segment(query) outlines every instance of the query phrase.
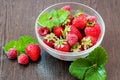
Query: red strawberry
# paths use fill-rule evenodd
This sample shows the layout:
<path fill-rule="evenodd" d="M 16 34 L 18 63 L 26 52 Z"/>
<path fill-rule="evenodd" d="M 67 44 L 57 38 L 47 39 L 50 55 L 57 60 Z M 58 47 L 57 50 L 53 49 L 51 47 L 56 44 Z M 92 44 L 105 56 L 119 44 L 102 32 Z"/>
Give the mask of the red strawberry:
<path fill-rule="evenodd" d="M 89 36 L 84 37 L 81 41 L 81 44 L 84 50 L 85 50 L 91 47 L 96 43 L 97 39 L 95 37 Z"/>
<path fill-rule="evenodd" d="M 53 29 L 53 33 L 58 37 L 60 37 L 62 34 L 63 28 L 60 26 L 55 27 Z"/>
<path fill-rule="evenodd" d="M 59 40 L 56 40 L 54 45 L 54 49 L 65 52 L 69 52 L 70 50 L 70 45 L 66 42 L 68 41 L 61 39 L 57 39 Z"/>
<path fill-rule="evenodd" d="M 79 42 L 76 43 L 76 44 L 71 47 L 70 51 L 75 52 L 79 52 L 83 50 Z"/>
<path fill-rule="evenodd" d="M 85 28 L 85 32 L 86 36 L 92 36 L 96 38 L 97 40 L 99 36 L 101 31 L 100 26 L 97 24 L 95 24 L 95 25 L 91 27 L 87 27 Z"/>
<path fill-rule="evenodd" d="M 95 16 L 88 16 L 87 19 L 88 22 L 97 22 L 97 20 Z"/>
<path fill-rule="evenodd" d="M 45 39 L 42 41 L 50 47 L 53 47 L 54 45 L 54 41 L 52 40 L 48 41 Z"/>
<path fill-rule="evenodd" d="M 46 27 L 39 27 L 38 30 L 39 35 L 44 36 L 48 34 L 49 32 L 48 28 Z"/>
<path fill-rule="evenodd" d="M 64 10 L 69 11 L 71 10 L 71 7 L 68 5 L 64 6 L 60 9 Z"/>
<path fill-rule="evenodd" d="M 86 25 L 87 21 L 86 16 L 85 14 L 80 14 L 80 15 L 73 19 L 72 25 L 79 29 L 84 29 Z"/>
<path fill-rule="evenodd" d="M 28 64 L 29 63 L 29 59 L 27 55 L 23 53 L 24 54 L 20 54 L 18 57 L 18 63 L 24 65 Z"/>
<path fill-rule="evenodd" d="M 72 33 L 68 33 L 66 36 L 66 39 L 67 41 L 70 45 L 71 47 L 72 45 L 73 47 L 74 43 L 75 45 L 78 40 L 78 36 L 76 34 Z"/>
<path fill-rule="evenodd" d="M 35 44 L 29 44 L 26 46 L 26 50 L 25 51 L 27 55 L 28 53 L 28 55 L 32 61 L 37 61 L 39 59 L 41 50 L 39 46 Z"/>
<path fill-rule="evenodd" d="M 54 46 L 54 42 L 57 38 L 57 35 L 56 37 L 54 33 L 49 33 L 51 34 L 48 34 L 44 37 L 43 42 L 49 46 L 49 47 L 53 47 Z"/>
<path fill-rule="evenodd" d="M 65 26 L 65 28 L 63 32 L 63 36 L 66 36 L 66 34 L 71 33 L 73 33 L 77 35 L 79 40 L 80 40 L 82 39 L 82 35 L 78 29 L 76 27 L 72 26 Z"/>
<path fill-rule="evenodd" d="M 87 18 L 87 22 L 86 26 L 89 27 L 94 26 L 95 25 L 97 21 L 95 16 L 88 16 Z"/>
<path fill-rule="evenodd" d="M 17 56 L 17 50 L 14 48 L 10 48 L 7 54 L 7 57 L 10 59 L 15 59 Z"/>

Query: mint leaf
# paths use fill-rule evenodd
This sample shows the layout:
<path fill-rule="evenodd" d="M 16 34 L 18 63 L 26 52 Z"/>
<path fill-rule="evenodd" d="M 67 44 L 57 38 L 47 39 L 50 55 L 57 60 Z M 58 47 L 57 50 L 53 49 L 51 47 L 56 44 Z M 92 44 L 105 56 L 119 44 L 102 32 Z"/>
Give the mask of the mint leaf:
<path fill-rule="evenodd" d="M 104 67 L 105 64 L 107 60 L 107 55 L 105 50 L 101 47 L 98 47 L 96 48 L 90 53 L 88 57 L 84 58 L 81 58 L 71 63 L 70 67 L 69 68 L 69 72 L 74 76 L 81 80 L 105 80 L 106 78 L 106 73 Z"/>
<path fill-rule="evenodd" d="M 90 62 L 91 60 L 92 64 L 97 64 L 97 66 L 104 65 L 105 65 L 105 64 L 107 61 L 107 54 L 105 50 L 103 49 L 105 48 L 103 48 L 99 46 L 100 47 L 95 48 L 89 55 L 87 58 L 87 60 L 88 58 Z"/>
<path fill-rule="evenodd" d="M 18 52 L 18 55 L 22 53 L 25 53 L 25 48 L 28 44 L 33 43 L 33 44 L 37 44 L 38 43 L 34 40 L 35 39 L 29 36 L 23 36 L 19 38 L 16 45 L 16 48 Z"/>
<path fill-rule="evenodd" d="M 50 31 L 52 31 L 52 28 L 55 26 L 60 26 L 67 18 L 69 14 L 69 12 L 68 11 L 60 10 L 52 10 L 52 11 L 48 13 L 44 13 L 38 18 L 37 22 L 38 26 L 45 27 L 49 28 Z"/>
<path fill-rule="evenodd" d="M 5 53 L 7 54 L 7 53 L 10 48 L 15 48 L 16 47 L 16 43 L 18 43 L 14 40 L 12 40 L 6 44 L 3 48 Z"/>
<path fill-rule="evenodd" d="M 60 24 L 62 24 L 68 17 L 70 13 L 68 11 L 62 10 L 58 10 L 57 13 L 58 13 L 58 17 L 60 21 Z"/>
<path fill-rule="evenodd" d="M 106 80 L 106 72 L 104 67 L 102 66 L 95 68 L 91 68 L 87 71 L 85 75 L 85 79 L 83 80 Z"/>

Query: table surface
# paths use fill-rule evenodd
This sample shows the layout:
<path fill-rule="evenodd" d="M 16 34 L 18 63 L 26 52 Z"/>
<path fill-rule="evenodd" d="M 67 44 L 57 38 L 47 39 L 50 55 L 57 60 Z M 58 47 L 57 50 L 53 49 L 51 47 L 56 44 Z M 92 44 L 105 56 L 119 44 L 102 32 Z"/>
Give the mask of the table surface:
<path fill-rule="evenodd" d="M 77 79 L 70 75 L 68 71 L 68 68 L 71 62 L 67 62 L 59 60 L 54 58 L 48 54 L 43 49 L 42 52 L 41 60 L 35 63 L 32 63 L 32 62 L 27 66 L 22 66 L 18 64 L 16 60 L 10 60 L 5 56 L 2 48 L 8 41 L 13 39 L 17 40 L 20 36 L 24 35 L 28 35 L 32 36 L 36 39 L 35 31 L 34 28 L 34 24 L 37 17 L 42 10 L 51 5 L 60 2 L 69 1 L 73 1 L 71 0 L 25 0 L 0 0 L 0 80 L 77 80 Z M 105 35 L 103 41 L 101 45 L 105 48 L 108 53 L 108 61 L 105 67 L 107 72 L 107 80 L 119 80 L 120 78 L 120 36 L 120 29 L 119 31 L 120 23 L 120 10 L 119 6 L 120 4 L 120 0 L 74 0 L 74 2 L 79 2 L 87 5 L 93 8 L 100 13 L 100 14 L 103 18 L 104 22 L 105 20 L 106 30 Z"/>

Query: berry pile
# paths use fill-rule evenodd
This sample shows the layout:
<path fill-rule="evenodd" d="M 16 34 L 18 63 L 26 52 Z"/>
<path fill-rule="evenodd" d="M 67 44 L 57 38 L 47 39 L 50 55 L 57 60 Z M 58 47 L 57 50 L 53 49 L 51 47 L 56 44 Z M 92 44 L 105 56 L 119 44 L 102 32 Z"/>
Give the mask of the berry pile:
<path fill-rule="evenodd" d="M 91 47 L 96 44 L 97 41 L 101 32 L 100 25 L 98 24 L 95 16 L 86 15 L 82 10 L 78 10 L 73 16 L 71 13 L 71 7 L 68 5 L 67 5 L 58 10 L 52 10 L 51 12 L 42 14 L 38 19 L 37 24 L 38 22 L 38 31 L 39 35 L 43 37 L 43 42 L 50 47 L 60 51 L 67 52 L 72 52 L 77 51 L 77 52 L 85 50 Z"/>
<path fill-rule="evenodd" d="M 9 59 L 16 59 L 17 58 L 19 64 L 25 65 L 29 63 L 29 60 L 34 61 L 32 62 L 38 61 L 39 58 L 41 53 L 41 49 L 40 48 L 37 44 L 37 43 L 32 37 L 28 36 L 23 36 L 21 37 L 20 37 L 18 41 L 15 41 L 13 40 L 7 43 L 4 47 L 5 54 L 6 54 Z"/>

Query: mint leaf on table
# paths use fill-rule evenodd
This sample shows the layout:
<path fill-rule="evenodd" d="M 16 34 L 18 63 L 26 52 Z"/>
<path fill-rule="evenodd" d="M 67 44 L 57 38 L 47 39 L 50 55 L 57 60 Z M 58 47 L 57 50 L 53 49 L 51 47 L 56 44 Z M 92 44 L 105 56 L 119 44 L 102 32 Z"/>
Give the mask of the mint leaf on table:
<path fill-rule="evenodd" d="M 16 46 L 17 41 L 13 40 L 12 40 L 6 44 L 3 48 L 5 53 L 7 53 L 10 48 L 15 48 Z"/>
<path fill-rule="evenodd" d="M 81 80 L 105 80 L 106 78 L 106 72 L 104 68 L 104 66 L 107 61 L 107 55 L 105 51 L 102 47 L 98 47 L 94 49 L 89 55 L 89 56 L 85 58 L 81 58 L 71 63 L 70 67 L 69 68 L 69 72 L 74 76 Z"/>
<path fill-rule="evenodd" d="M 52 31 L 52 28 L 55 26 L 60 26 L 67 18 L 69 14 L 69 12 L 64 10 L 52 10 L 52 11 L 48 13 L 44 13 L 41 15 L 40 16 L 37 21 L 38 26 L 45 27 L 49 28 L 50 31 Z"/>

